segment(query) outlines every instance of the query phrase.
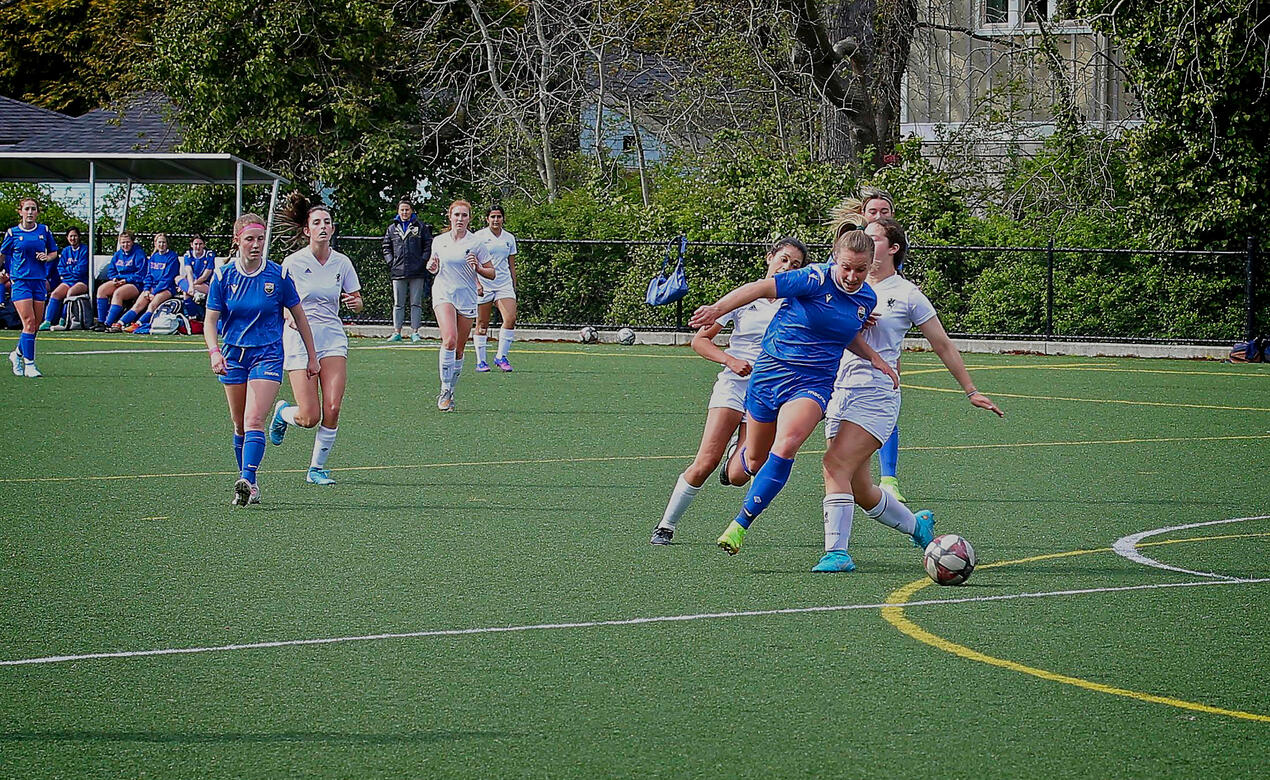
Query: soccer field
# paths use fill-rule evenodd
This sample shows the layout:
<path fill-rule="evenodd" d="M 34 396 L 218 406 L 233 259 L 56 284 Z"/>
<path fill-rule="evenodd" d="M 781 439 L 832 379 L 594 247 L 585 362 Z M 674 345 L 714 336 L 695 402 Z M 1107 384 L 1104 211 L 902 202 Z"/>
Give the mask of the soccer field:
<path fill-rule="evenodd" d="M 934 509 L 938 532 L 959 532 L 975 545 L 981 567 L 958 589 L 930 585 L 908 540 L 857 513 L 851 550 L 860 570 L 848 575 L 811 575 L 822 548 L 820 432 L 807 443 L 786 489 L 731 559 L 714 546 L 744 494 L 708 481 L 668 548 L 647 543 L 676 477 L 696 451 L 715 367 L 683 348 L 516 344 L 513 374 L 464 372 L 454 415 L 436 412 L 437 349 L 353 340 L 349 389 L 331 462 L 338 485 L 324 489 L 303 483 L 313 433 L 293 427 L 282 447 L 269 447 L 261 470 L 262 506 L 231 509 L 233 458 L 224 396 L 197 339 L 40 334 L 41 381 L 0 376 L 5 451 L 0 456 L 0 777 L 923 776 L 1254 777 L 1270 766 L 1270 566 L 1270 370 L 1265 366 L 1176 361 L 967 355 L 976 383 L 1007 411 L 1004 421 L 971 407 L 931 353 L 905 355 L 900 472 L 910 507 Z"/>

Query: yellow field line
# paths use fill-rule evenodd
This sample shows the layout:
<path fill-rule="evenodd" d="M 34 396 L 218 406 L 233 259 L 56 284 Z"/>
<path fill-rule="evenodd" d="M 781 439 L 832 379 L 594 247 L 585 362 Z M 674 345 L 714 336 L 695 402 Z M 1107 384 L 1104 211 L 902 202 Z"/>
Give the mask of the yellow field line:
<path fill-rule="evenodd" d="M 1048 369 L 1049 366 L 1041 364 L 1025 364 L 1021 365 L 1003 365 L 965 366 L 969 370 L 973 370 L 977 372 L 996 370 Z M 901 363 L 901 377 L 907 377 L 917 375 L 947 372 L 946 368 L 941 364 L 933 368 L 924 368 L 916 370 L 904 370 Z M 1070 366 L 1096 366 L 1096 363 L 1077 363 Z"/>
<path fill-rule="evenodd" d="M 919 591 L 934 584 L 930 579 L 913 581 L 889 595 L 886 602 L 895 606 L 884 607 L 881 612 L 884 619 L 902 633 L 923 643 L 966 659 L 1040 678 L 1097 692 L 1194 711 L 1259 722 L 1270 723 L 1270 715 L 1229 709 L 1117 687 L 1029 666 L 1013 661 L 988 655 L 938 636 L 918 626 L 905 616 L 903 606 Z M 986 569 L 1051 559 L 1113 551 L 1110 547 L 1041 555 L 990 564 L 980 567 Z M 1150 546 L 1270 535 L 1266 534 L 1250 534 L 1176 539 L 1138 545 L 1143 547 Z"/>
<path fill-rule="evenodd" d="M 1254 407 L 1241 407 L 1217 405 L 1164 402 L 1138 401 L 1118 399 L 1098 399 L 1020 394 L 1016 394 L 993 391 L 989 394 L 993 397 L 1040 400 L 1095 403 L 1177 408 L 1187 408 L 1213 410 L 1270 412 L 1270 409 Z M 963 390 L 957 389 L 941 388 L 906 384 L 902 383 L 904 389 L 931 391 L 933 392 L 962 394 Z"/>
<path fill-rule="evenodd" d="M 687 460 L 693 458 L 690 453 L 661 455 L 600 456 L 589 457 L 521 459 L 484 461 L 445 462 L 338 467 L 330 470 L 340 472 L 432 469 L 574 463 L 593 463 L 674 460 Z M 1270 439 L 1270 434 L 1237 435 L 1201 437 L 1173 437 L 1109 440 L 1102 440 L 955 445 L 905 446 L 900 450 L 908 452 L 986 450 L 1031 447 L 1062 447 L 1162 443 L 1254 440 Z M 62 482 L 203 477 L 223 476 L 234 472 L 220 471 L 154 474 L 94 475 L 0 478 L 0 484 L 25 483 L 51 483 Z M 270 469 L 268 474 L 306 473 L 308 469 Z M 822 455 L 825 449 L 802 450 L 803 455 Z"/>

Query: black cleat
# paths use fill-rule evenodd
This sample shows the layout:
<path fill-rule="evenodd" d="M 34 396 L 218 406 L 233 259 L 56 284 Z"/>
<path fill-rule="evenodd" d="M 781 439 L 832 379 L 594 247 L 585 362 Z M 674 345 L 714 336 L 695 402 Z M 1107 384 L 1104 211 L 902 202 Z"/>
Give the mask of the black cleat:
<path fill-rule="evenodd" d="M 649 542 L 654 545 L 671 545 L 674 530 L 672 529 L 658 526 L 654 531 Z"/>

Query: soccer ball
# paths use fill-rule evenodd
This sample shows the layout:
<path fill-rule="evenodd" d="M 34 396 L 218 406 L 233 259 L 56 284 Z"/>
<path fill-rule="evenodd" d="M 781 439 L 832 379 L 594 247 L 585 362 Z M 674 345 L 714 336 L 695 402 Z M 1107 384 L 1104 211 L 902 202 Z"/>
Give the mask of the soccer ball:
<path fill-rule="evenodd" d="M 580 332 L 580 339 L 582 343 L 590 344 L 598 342 L 599 336 L 597 329 L 591 326 L 584 326 Z"/>
<path fill-rule="evenodd" d="M 976 565 L 976 557 L 972 546 L 967 540 L 955 534 L 945 534 L 935 538 L 924 550 L 924 565 L 927 573 L 933 581 L 940 585 L 960 585 L 969 578 Z"/>
<path fill-rule="evenodd" d="M 624 327 L 619 330 L 617 334 L 617 340 L 619 344 L 626 345 L 633 345 L 637 339 L 635 333 L 631 328 Z"/>

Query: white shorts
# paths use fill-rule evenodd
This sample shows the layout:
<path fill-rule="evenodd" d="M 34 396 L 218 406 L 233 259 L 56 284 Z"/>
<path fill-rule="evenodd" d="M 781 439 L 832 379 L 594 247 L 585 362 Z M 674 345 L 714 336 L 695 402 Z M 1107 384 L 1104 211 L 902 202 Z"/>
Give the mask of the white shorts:
<path fill-rule="evenodd" d="M 707 408 L 727 408 L 744 413 L 746 393 L 749 381 L 748 377 L 741 377 L 727 369 L 723 369 L 719 374 L 714 385 L 709 403 Z"/>
<path fill-rule="evenodd" d="M 897 424 L 901 401 L 901 391 L 874 387 L 839 388 L 835 387 L 826 413 L 825 432 L 827 440 L 836 436 L 840 423 L 845 421 L 857 424 L 881 443 L 885 443 Z"/>
<path fill-rule="evenodd" d="M 475 319 L 477 312 L 477 301 L 475 290 L 439 290 L 434 287 L 432 294 L 432 302 L 434 310 L 441 304 L 448 303 L 454 306 L 458 314 L 470 319 Z"/>
<path fill-rule="evenodd" d="M 319 327 L 312 332 L 319 361 L 323 358 L 334 356 L 348 357 L 348 337 L 343 328 L 337 329 L 326 327 Z M 283 335 L 284 359 L 284 371 L 301 370 L 307 367 L 308 355 L 299 332 L 287 325 Z"/>
<path fill-rule="evenodd" d="M 510 277 L 500 276 L 493 280 L 482 279 L 481 284 L 483 292 L 477 299 L 478 304 L 485 304 L 504 299 L 516 299 L 514 285 Z"/>

